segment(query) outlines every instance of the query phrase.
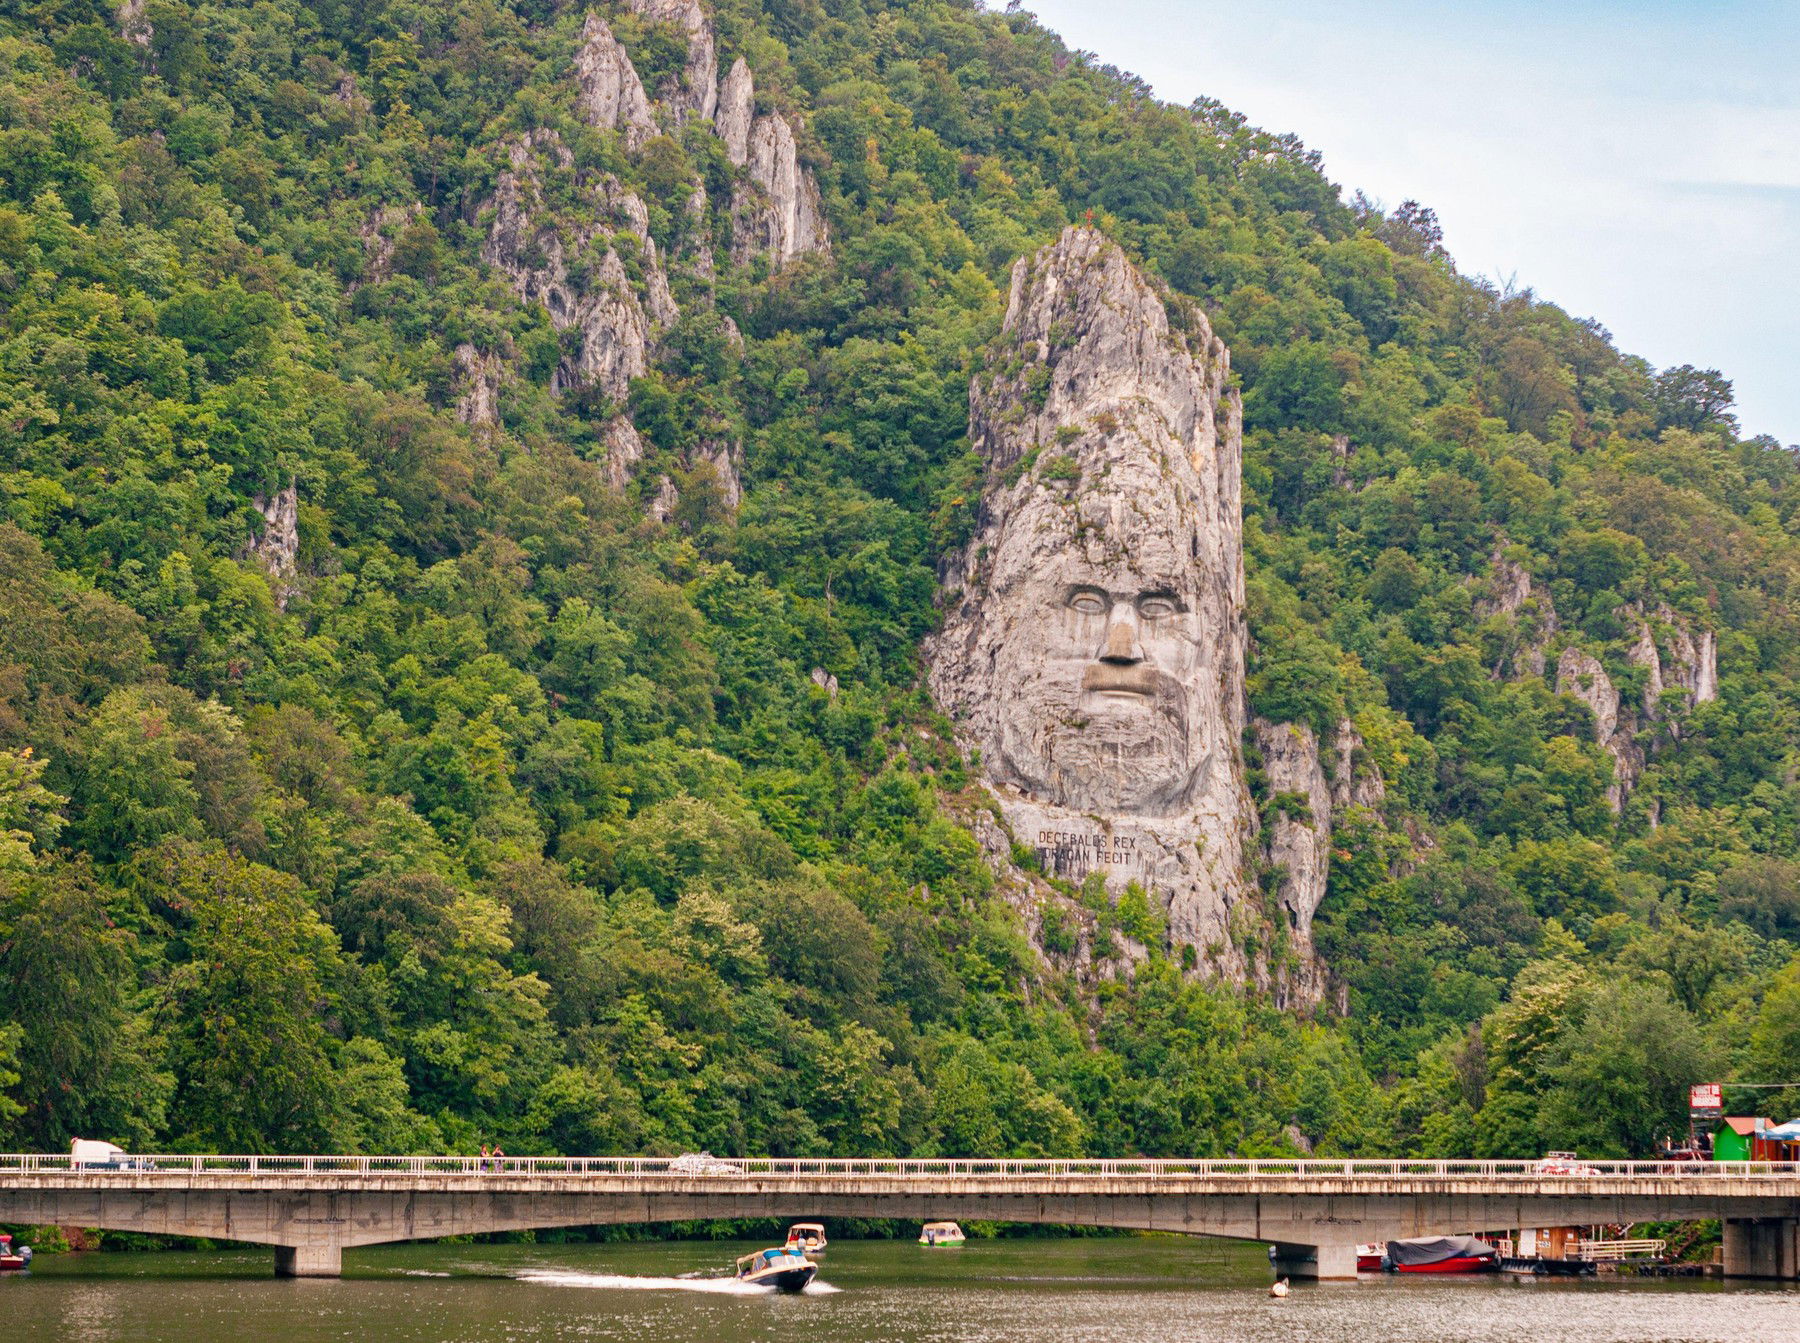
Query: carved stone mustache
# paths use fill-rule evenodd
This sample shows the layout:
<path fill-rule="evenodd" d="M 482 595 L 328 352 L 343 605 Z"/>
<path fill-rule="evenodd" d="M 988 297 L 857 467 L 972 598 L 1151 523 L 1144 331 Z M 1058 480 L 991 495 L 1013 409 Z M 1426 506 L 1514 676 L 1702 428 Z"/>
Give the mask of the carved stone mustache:
<path fill-rule="evenodd" d="M 1168 679 L 1164 674 L 1152 667 L 1140 664 L 1132 665 L 1097 662 L 1088 665 L 1083 672 L 1082 686 L 1083 692 L 1120 692 L 1155 697 Z"/>

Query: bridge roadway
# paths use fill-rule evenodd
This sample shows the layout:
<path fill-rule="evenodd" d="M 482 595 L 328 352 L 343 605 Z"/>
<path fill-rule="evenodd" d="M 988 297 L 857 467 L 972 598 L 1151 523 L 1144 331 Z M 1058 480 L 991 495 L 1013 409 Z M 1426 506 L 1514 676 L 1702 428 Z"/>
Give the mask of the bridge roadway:
<path fill-rule="evenodd" d="M 1727 1275 L 1800 1278 L 1800 1164 L 1594 1162 L 1574 1174 L 1543 1173 L 1530 1161 L 1324 1160 L 1099 1160 L 720 1159 L 696 1174 L 669 1158 L 507 1158 L 498 1163 L 463 1157 L 133 1156 L 143 1169 L 75 1169 L 68 1156 L 0 1155 L 0 1223 L 63 1225 L 266 1244 L 275 1247 L 277 1274 L 337 1277 L 347 1247 L 457 1235 L 587 1225 L 727 1218 L 946 1218 L 1140 1229 L 1270 1242 L 1281 1270 L 1295 1277 L 1353 1278 L 1358 1242 L 1489 1229 L 1717 1218 L 1723 1221 Z"/>

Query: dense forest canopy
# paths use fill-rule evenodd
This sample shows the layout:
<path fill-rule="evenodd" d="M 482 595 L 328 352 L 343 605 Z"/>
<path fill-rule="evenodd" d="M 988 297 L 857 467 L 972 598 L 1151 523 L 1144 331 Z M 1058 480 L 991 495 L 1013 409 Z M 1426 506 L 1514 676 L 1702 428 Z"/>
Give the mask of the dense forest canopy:
<path fill-rule="evenodd" d="M 1262 132 L 1212 101 L 1176 108 L 1017 13 L 951 0 L 718 0 L 720 69 L 741 55 L 817 183 L 831 245 L 785 263 L 722 254 L 710 278 L 691 267 L 694 182 L 721 199 L 741 172 L 711 133 L 666 119 L 641 146 L 577 116 L 571 65 L 588 10 L 554 1 L 8 0 L 0 4 L 0 1019 L 0 1125 L 13 1149 L 64 1148 L 74 1134 L 169 1150 L 461 1151 L 495 1137 L 511 1152 L 1024 1153 L 1639 1153 L 1684 1120 L 1689 1081 L 1800 1078 L 1800 636 L 1795 453 L 1739 434 L 1723 376 L 1624 355 L 1598 323 L 1458 273 L 1430 209 L 1346 200 L 1298 138 Z M 1186 974 L 1144 904 L 1075 889 L 1086 951 L 1056 918 L 1032 941 L 966 826 L 981 800 L 919 678 L 918 642 L 936 623 L 937 561 L 970 533 L 982 473 L 966 442 L 969 382 L 998 326 L 1011 262 L 1086 217 L 1213 320 L 1243 387 L 1252 707 L 1276 721 L 1356 724 L 1387 795 L 1337 835 L 1320 936 L 1335 992 L 1312 1017 Z M 578 172 L 607 173 L 639 198 L 679 309 L 622 398 L 558 385 L 570 335 L 483 257 L 510 146 L 552 130 Z M 692 34 L 624 8 L 601 8 L 647 89 L 679 76 Z M 496 424 L 465 423 L 463 345 L 505 356 Z M 606 427 L 628 412 L 644 456 L 621 490 L 608 477 Z M 699 447 L 738 443 L 739 501 Z M 1672 670 L 1650 695 L 1644 637 Z M 1733 1095 L 1788 1114 L 1800 1093 Z"/>

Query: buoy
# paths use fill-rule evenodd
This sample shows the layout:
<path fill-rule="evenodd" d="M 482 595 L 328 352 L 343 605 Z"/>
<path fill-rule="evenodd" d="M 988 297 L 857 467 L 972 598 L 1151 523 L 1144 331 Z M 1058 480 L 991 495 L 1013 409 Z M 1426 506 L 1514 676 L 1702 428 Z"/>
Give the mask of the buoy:
<path fill-rule="evenodd" d="M 1272 1285 L 1269 1290 L 1269 1296 L 1276 1298 L 1286 1297 L 1289 1293 L 1289 1282 L 1287 1278 L 1283 1277 Z"/>

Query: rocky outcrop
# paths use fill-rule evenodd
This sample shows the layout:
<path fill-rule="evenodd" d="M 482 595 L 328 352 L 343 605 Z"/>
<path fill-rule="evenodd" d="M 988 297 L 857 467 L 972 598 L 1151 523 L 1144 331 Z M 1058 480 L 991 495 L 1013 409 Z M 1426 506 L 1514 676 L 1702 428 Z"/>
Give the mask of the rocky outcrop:
<path fill-rule="evenodd" d="M 1333 436 L 1330 441 L 1330 448 L 1332 456 L 1332 486 L 1339 489 L 1347 488 L 1349 483 L 1349 465 L 1355 454 L 1355 448 L 1347 435 L 1339 434 Z"/>
<path fill-rule="evenodd" d="M 735 513 L 742 500 L 742 489 L 740 465 L 742 454 L 741 445 L 735 441 L 709 440 L 699 445 L 692 460 L 696 463 L 704 462 L 710 471 L 713 484 L 718 492 L 719 503 L 729 512 Z"/>
<path fill-rule="evenodd" d="M 1339 721 L 1334 738 L 1334 755 L 1331 792 L 1334 813 L 1341 813 L 1354 806 L 1373 810 L 1380 807 L 1386 798 L 1386 785 L 1380 771 L 1364 759 L 1365 750 L 1363 740 L 1350 719 L 1346 718 Z"/>
<path fill-rule="evenodd" d="M 1638 637 L 1626 655 L 1628 662 L 1645 669 L 1645 681 L 1642 700 L 1645 716 L 1651 718 L 1655 717 L 1662 698 L 1663 688 L 1660 658 L 1653 634 L 1647 624 L 1640 624 Z"/>
<path fill-rule="evenodd" d="M 637 465 L 645 456 L 645 446 L 629 416 L 617 415 L 608 423 L 603 436 L 605 446 L 604 471 L 608 484 L 615 490 L 624 490 L 630 481 Z"/>
<path fill-rule="evenodd" d="M 1689 706 L 1718 699 L 1717 647 L 1716 634 L 1710 630 L 1693 630 L 1688 621 L 1666 605 L 1657 605 L 1641 623 L 1639 644 L 1644 665 L 1652 667 L 1659 694 L 1666 688 L 1675 687 L 1686 691 Z"/>
<path fill-rule="evenodd" d="M 658 99 L 669 108 L 679 125 L 695 119 L 711 121 L 718 99 L 717 48 L 712 26 L 697 0 L 628 0 L 628 8 L 650 22 L 673 24 L 683 30 L 687 41 L 687 56 L 682 74 L 666 82 L 658 91 Z"/>
<path fill-rule="evenodd" d="M 115 12 L 119 24 L 120 36 L 126 41 L 141 48 L 149 48 L 154 38 L 154 28 L 146 16 L 147 0 L 122 0 Z"/>
<path fill-rule="evenodd" d="M 478 350 L 474 345 L 464 342 L 454 350 L 454 360 L 461 391 L 455 406 L 457 417 L 462 423 L 478 427 L 493 427 L 499 424 L 498 400 L 500 388 L 509 376 L 505 361 L 496 353 Z"/>
<path fill-rule="evenodd" d="M 517 141 L 510 150 L 510 169 L 500 174 L 482 259 L 506 274 L 522 301 L 542 303 L 556 329 L 578 331 L 576 352 L 565 356 L 552 374 L 553 392 L 596 387 L 615 402 L 623 402 L 631 379 L 646 372 L 651 341 L 675 315 L 675 306 L 648 230 L 647 211 L 640 200 L 609 176 L 575 182 L 576 194 L 586 207 L 573 217 L 560 217 L 547 203 L 543 184 L 546 173 L 573 173 L 572 157 L 554 131 L 538 130 Z M 614 245 L 615 240 L 637 250 L 642 287 L 634 286 Z"/>
<path fill-rule="evenodd" d="M 757 254 L 767 255 L 776 269 L 804 253 L 829 250 L 829 240 L 818 189 L 812 174 L 799 165 L 797 145 L 791 127 L 779 113 L 758 117 L 751 127 L 745 165 L 750 182 L 739 186 L 733 202 L 733 259 L 741 265 Z"/>
<path fill-rule="evenodd" d="M 1265 861 L 1277 877 L 1275 895 L 1292 955 L 1293 970 L 1277 986 L 1278 994 L 1288 1002 L 1316 1003 L 1324 993 L 1324 968 L 1316 958 L 1312 936 L 1313 918 L 1327 895 L 1333 832 L 1338 819 L 1352 807 L 1378 808 L 1386 796 L 1381 774 L 1362 760 L 1363 742 L 1348 718 L 1340 720 L 1332 737 L 1331 768 L 1328 779 L 1322 746 L 1311 726 L 1254 721 L 1254 736 L 1262 763 L 1265 795 L 1263 842 Z"/>
<path fill-rule="evenodd" d="M 1634 604 L 1625 611 L 1636 623 L 1636 636 L 1624 655 L 1628 663 L 1643 669 L 1643 692 L 1638 704 L 1627 703 L 1599 661 L 1586 651 L 1572 646 L 1564 650 L 1558 663 L 1557 690 L 1587 704 L 1595 719 L 1595 738 L 1613 759 L 1614 780 L 1607 799 L 1615 812 L 1621 812 L 1647 765 L 1649 751 L 1638 741 L 1645 728 L 1656 723 L 1671 738 L 1681 736 L 1683 712 L 1671 708 L 1667 698 L 1670 688 L 1683 690 L 1688 705 L 1717 699 L 1716 637 L 1711 630 L 1695 631 L 1687 620 L 1665 605 L 1657 605 L 1647 616 Z"/>
<path fill-rule="evenodd" d="M 746 62 L 740 57 L 735 60 L 722 85 L 714 119 L 715 131 L 725 147 L 728 157 L 733 164 L 741 166 L 748 161 L 750 135 L 755 113 L 753 78 Z"/>
<path fill-rule="evenodd" d="M 653 520 L 660 523 L 667 523 L 673 515 L 679 500 L 679 494 L 673 481 L 668 475 L 663 475 L 658 478 L 656 490 L 645 502 L 645 512 Z"/>
<path fill-rule="evenodd" d="M 270 575 L 277 606 L 285 610 L 296 573 L 299 547 L 297 484 L 290 483 L 269 496 L 257 495 L 252 497 L 252 504 L 263 519 L 262 531 L 247 542 L 244 552 L 262 562 Z"/>
<path fill-rule="evenodd" d="M 1016 841 L 1036 850 L 1045 872 L 1077 882 L 1098 871 L 1114 890 L 1136 880 L 1166 908 L 1172 941 L 1194 947 L 1205 969 L 1242 980 L 1256 974 L 1239 937 L 1245 917 L 1257 917 L 1244 877 L 1247 837 L 1255 825 L 1242 758 L 1246 637 L 1241 542 L 1241 405 L 1229 382 L 1229 355 L 1198 311 L 1183 311 L 1180 325 L 1120 250 L 1091 228 L 1070 228 L 1058 241 L 1015 266 L 1003 334 L 971 389 L 970 439 L 988 466 L 979 529 L 964 552 L 947 566 L 948 608 L 942 630 L 925 647 L 929 684 L 971 749 Z"/>
<path fill-rule="evenodd" d="M 589 13 L 581 33 L 581 44 L 575 59 L 575 70 L 580 89 L 578 107 L 586 123 L 601 129 L 622 131 L 627 148 L 635 151 L 659 131 L 650 103 L 631 59 L 614 36 L 608 23 L 597 14 Z"/>
<path fill-rule="evenodd" d="M 365 253 L 365 273 L 371 282 L 377 283 L 391 277 L 394 257 L 400 237 L 407 227 L 424 213 L 423 205 L 415 203 L 408 206 L 384 205 L 374 210 L 359 230 Z"/>
<path fill-rule="evenodd" d="M 1497 549 L 1490 562 L 1490 572 L 1484 590 L 1476 597 L 1473 610 L 1477 620 L 1511 616 L 1511 631 L 1493 669 L 1494 677 L 1543 676 L 1547 665 L 1547 647 L 1561 626 L 1551 595 L 1520 562 Z"/>
<path fill-rule="evenodd" d="M 1264 844 L 1267 861 L 1279 874 L 1276 896 L 1289 938 L 1299 962 L 1310 970 L 1314 963 L 1311 931 L 1314 914 L 1325 897 L 1329 872 L 1333 804 L 1332 791 L 1322 765 L 1318 740 L 1311 726 L 1256 721 L 1254 734 L 1262 759 L 1270 805 L 1265 814 Z M 1308 985 L 1313 991 L 1304 996 L 1317 998 L 1316 986 Z"/>
<path fill-rule="evenodd" d="M 1612 758 L 1614 779 L 1606 794 L 1613 811 L 1619 812 L 1643 772 L 1646 756 L 1636 741 L 1637 715 L 1622 706 L 1621 695 L 1600 662 L 1585 650 L 1572 646 L 1564 649 L 1557 664 L 1557 693 L 1569 695 L 1589 707 L 1595 722 L 1595 739 Z"/>
<path fill-rule="evenodd" d="M 754 84 L 748 67 L 741 58 L 732 64 L 720 96 L 714 125 L 732 163 L 745 172 L 732 201 L 732 257 L 740 265 L 760 254 L 768 256 L 772 267 L 778 268 L 805 252 L 829 250 L 829 237 L 815 178 L 801 165 L 793 129 L 779 112 L 755 116 Z"/>

